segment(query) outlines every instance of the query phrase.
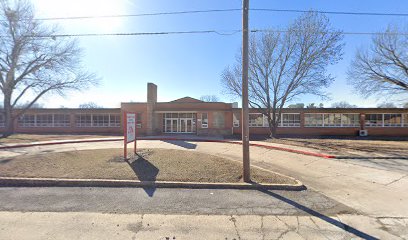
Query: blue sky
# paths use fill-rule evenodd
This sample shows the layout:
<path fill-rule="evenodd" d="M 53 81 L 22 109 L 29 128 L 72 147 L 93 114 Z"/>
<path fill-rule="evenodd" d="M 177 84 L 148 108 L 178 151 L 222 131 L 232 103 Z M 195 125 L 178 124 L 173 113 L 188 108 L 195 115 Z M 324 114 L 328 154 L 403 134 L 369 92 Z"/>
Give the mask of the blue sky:
<path fill-rule="evenodd" d="M 79 37 L 80 46 L 84 49 L 83 63 L 85 67 L 102 78 L 100 86 L 88 90 L 81 93 L 70 93 L 63 97 L 47 95 L 41 102 L 47 107 L 76 107 L 81 103 L 93 101 L 105 107 L 118 107 L 121 101 L 146 101 L 146 82 L 152 82 L 158 85 L 158 101 L 167 101 L 186 96 L 198 98 L 202 95 L 218 95 L 223 102 L 239 101 L 223 94 L 220 82 L 220 74 L 225 67 L 234 63 L 236 54 L 241 44 L 241 33 L 226 36 L 213 34 L 110 37 Z M 222 31 L 241 29 L 241 12 L 221 12 L 178 15 L 150 16 L 128 18 L 51 21 L 60 24 L 62 33 L 98 33 L 215 30 Z M 241 0 L 82 0 L 32 0 L 40 17 L 50 17 L 96 15 L 129 14 L 193 10 L 241 8 Z M 305 10 L 373 12 L 405 12 L 408 8 L 408 1 L 402 0 L 385 1 L 381 0 L 308 1 L 300 0 L 250 0 L 250 8 L 299 9 Z M 356 49 L 370 43 L 371 36 L 346 35 L 344 39 L 346 44 L 344 59 L 328 70 L 337 78 L 328 90 L 331 94 L 331 100 L 326 101 L 310 96 L 304 96 L 294 102 L 317 103 L 323 102 L 327 108 L 332 102 L 345 101 L 364 107 L 373 107 L 383 100 L 372 98 L 365 99 L 357 95 L 347 83 L 345 74 Z M 347 32 L 374 32 L 383 30 L 388 23 L 407 23 L 407 17 L 328 15 L 334 27 Z M 250 28 L 284 27 L 299 15 L 298 13 L 250 12 Z"/>

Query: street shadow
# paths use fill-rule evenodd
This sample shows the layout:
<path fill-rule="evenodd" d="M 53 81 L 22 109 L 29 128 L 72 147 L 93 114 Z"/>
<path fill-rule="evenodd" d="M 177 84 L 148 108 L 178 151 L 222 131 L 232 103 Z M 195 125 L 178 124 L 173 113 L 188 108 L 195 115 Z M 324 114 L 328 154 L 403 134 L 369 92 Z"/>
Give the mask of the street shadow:
<path fill-rule="evenodd" d="M 158 174 L 159 173 L 159 169 L 151 163 L 148 161 L 142 156 L 138 154 L 137 153 L 133 159 L 127 160 L 127 162 L 136 175 L 139 180 L 143 183 L 144 182 L 155 182 Z M 146 186 L 142 186 L 143 190 L 146 192 L 149 197 L 153 197 L 155 190 L 156 192 L 156 187 Z"/>
<path fill-rule="evenodd" d="M 260 189 L 259 191 L 286 203 L 302 211 L 320 219 L 341 229 L 363 239 L 372 240 L 377 240 L 380 238 L 377 238 L 361 231 L 347 224 L 341 222 L 335 219 L 320 213 L 314 210 L 296 202 L 281 195 L 266 189 Z"/>
<path fill-rule="evenodd" d="M 170 144 L 171 144 L 187 149 L 196 149 L 197 145 L 195 144 L 180 140 L 164 140 L 162 141 Z"/>
<path fill-rule="evenodd" d="M 13 160 L 14 159 L 0 159 L 0 165 L 2 165 L 7 163 Z"/>

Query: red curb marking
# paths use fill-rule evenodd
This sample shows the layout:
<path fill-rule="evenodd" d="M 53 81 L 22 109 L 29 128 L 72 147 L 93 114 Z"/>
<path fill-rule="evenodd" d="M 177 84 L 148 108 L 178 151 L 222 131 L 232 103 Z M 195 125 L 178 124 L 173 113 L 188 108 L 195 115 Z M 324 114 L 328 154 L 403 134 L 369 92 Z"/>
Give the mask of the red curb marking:
<path fill-rule="evenodd" d="M 0 149 L 20 148 L 27 147 L 39 146 L 54 145 L 62 144 L 79 143 L 96 142 L 117 141 L 122 141 L 124 138 L 120 138 L 116 139 L 99 139 L 71 140 L 59 142 L 47 142 L 43 143 L 23 144 L 8 146 L 0 146 Z M 262 147 L 263 148 L 283 151 L 312 156 L 324 158 L 337 158 L 333 155 L 328 155 L 324 154 L 299 150 L 281 147 L 266 145 L 255 143 L 250 143 L 250 146 Z M 141 137 L 136 140 L 146 140 L 183 141 L 206 142 L 213 142 L 226 143 L 242 145 L 242 143 L 240 142 L 225 140 L 201 139 L 189 139 L 171 138 L 167 137 L 161 138 L 155 138 Z"/>

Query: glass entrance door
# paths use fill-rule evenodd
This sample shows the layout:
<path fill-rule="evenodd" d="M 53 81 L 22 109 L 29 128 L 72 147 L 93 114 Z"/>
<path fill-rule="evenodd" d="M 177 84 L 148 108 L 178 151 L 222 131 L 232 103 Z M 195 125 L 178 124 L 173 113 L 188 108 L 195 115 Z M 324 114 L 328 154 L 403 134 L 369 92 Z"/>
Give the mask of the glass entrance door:
<path fill-rule="evenodd" d="M 165 113 L 163 117 L 163 132 L 168 133 L 194 133 L 195 131 L 195 115 L 192 113 Z"/>
<path fill-rule="evenodd" d="M 193 132 L 193 124 L 191 123 L 193 123 L 192 119 L 187 119 L 186 122 L 186 131 L 189 132 Z"/>
<path fill-rule="evenodd" d="M 179 131 L 178 126 L 178 119 L 172 119 L 172 125 L 171 123 L 172 128 L 171 132 L 175 133 Z"/>
<path fill-rule="evenodd" d="M 187 129 L 187 123 L 186 119 L 180 119 L 180 132 L 188 132 Z"/>

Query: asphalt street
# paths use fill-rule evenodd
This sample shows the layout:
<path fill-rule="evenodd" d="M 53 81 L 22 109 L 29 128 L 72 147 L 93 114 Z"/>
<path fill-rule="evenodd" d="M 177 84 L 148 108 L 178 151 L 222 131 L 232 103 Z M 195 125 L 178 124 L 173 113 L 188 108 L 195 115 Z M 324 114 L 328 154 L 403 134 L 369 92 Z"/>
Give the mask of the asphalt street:
<path fill-rule="evenodd" d="M 0 188 L 0 211 L 67 212 L 91 212 L 114 213 L 161 214 L 198 214 L 227 215 L 307 215 L 309 209 L 325 215 L 334 215 L 339 213 L 355 214 L 354 210 L 321 194 L 311 190 L 301 191 L 271 191 L 216 189 L 171 189 L 161 188 L 157 189 L 147 188 L 86 188 L 54 187 L 34 188 Z"/>

